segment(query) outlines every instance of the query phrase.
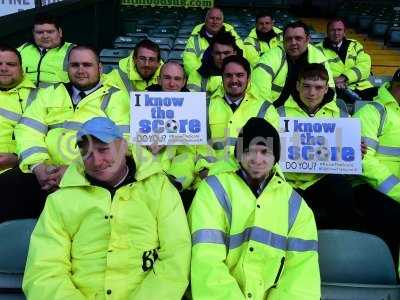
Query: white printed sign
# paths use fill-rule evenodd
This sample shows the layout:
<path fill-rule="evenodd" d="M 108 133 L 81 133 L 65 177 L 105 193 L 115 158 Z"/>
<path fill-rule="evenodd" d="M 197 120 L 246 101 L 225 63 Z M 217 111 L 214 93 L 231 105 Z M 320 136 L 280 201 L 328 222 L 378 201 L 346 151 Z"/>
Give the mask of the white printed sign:
<path fill-rule="evenodd" d="M 280 165 L 284 172 L 307 173 L 350 174 L 362 174 L 360 145 L 361 143 L 361 131 L 359 119 L 345 118 L 328 119 L 308 118 L 286 118 L 281 118 L 280 139 L 281 137 L 281 154 Z"/>
<path fill-rule="evenodd" d="M 131 92 L 131 122 L 130 126 L 131 132 L 131 142 L 146 145 L 156 144 L 161 145 L 194 145 L 207 143 L 206 99 L 206 94 L 197 92 L 181 92 L 177 93 L 167 92 Z"/>
<path fill-rule="evenodd" d="M 35 0 L 0 0 L 0 16 L 3 16 L 25 10 L 35 8 Z M 43 6 L 63 1 L 65 0 L 42 0 L 42 6 Z"/>

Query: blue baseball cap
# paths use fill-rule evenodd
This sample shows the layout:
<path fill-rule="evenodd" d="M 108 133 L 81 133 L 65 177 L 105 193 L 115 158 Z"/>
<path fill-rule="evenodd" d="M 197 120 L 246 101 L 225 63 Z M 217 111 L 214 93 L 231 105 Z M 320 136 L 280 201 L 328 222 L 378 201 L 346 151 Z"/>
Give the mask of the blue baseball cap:
<path fill-rule="evenodd" d="M 77 142 L 82 141 L 83 137 L 87 136 L 91 136 L 105 143 L 110 143 L 118 139 L 122 139 L 123 135 L 120 129 L 111 119 L 104 117 L 95 117 L 85 122 L 77 133 Z"/>

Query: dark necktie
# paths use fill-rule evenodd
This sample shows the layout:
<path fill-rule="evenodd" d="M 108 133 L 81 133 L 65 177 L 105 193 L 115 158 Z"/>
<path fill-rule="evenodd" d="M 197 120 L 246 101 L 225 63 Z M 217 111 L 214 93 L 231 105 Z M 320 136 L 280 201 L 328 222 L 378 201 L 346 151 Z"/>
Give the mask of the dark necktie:
<path fill-rule="evenodd" d="M 234 103 L 230 103 L 232 104 L 229 104 L 230 108 L 231 108 L 232 112 L 236 112 L 234 111 L 236 110 L 238 106 Z"/>
<path fill-rule="evenodd" d="M 41 56 L 44 56 L 46 54 L 47 50 L 48 49 L 43 48 L 43 50 L 42 48 L 40 52 Z"/>
<path fill-rule="evenodd" d="M 78 100 L 81 100 L 86 97 L 86 93 L 82 91 L 80 91 L 79 94 L 80 99 Z"/>

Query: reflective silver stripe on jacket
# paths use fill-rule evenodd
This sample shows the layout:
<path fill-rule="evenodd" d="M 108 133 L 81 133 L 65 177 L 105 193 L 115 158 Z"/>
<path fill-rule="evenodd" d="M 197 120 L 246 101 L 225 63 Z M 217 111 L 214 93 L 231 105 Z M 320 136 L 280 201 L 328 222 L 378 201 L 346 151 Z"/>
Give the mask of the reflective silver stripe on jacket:
<path fill-rule="evenodd" d="M 21 114 L 17 113 L 1 108 L 0 109 L 0 116 L 1 116 L 12 121 L 18 122 L 21 118 Z"/>
<path fill-rule="evenodd" d="M 366 137 L 363 136 L 362 138 L 362 142 L 363 142 L 369 147 L 375 150 L 377 150 L 379 145 L 379 142 L 373 139 Z"/>
<path fill-rule="evenodd" d="M 48 153 L 48 152 L 47 148 L 43 147 L 36 146 L 29 148 L 23 151 L 19 154 L 20 160 L 24 160 L 32 155 L 39 153 Z"/>
<path fill-rule="evenodd" d="M 257 63 L 254 68 L 254 69 L 258 68 L 262 68 L 264 70 L 273 78 L 275 77 L 275 74 L 273 70 L 270 66 L 263 63 Z"/>
<path fill-rule="evenodd" d="M 396 177 L 397 176 L 391 175 L 382 182 L 377 188 L 377 190 L 385 194 L 388 194 L 392 188 L 400 182 L 400 180 Z"/>
<path fill-rule="evenodd" d="M 57 128 L 63 128 L 73 130 L 78 130 L 82 127 L 83 123 L 79 122 L 71 121 L 66 121 L 62 123 L 53 124 L 48 126 L 49 130 Z"/>
<path fill-rule="evenodd" d="M 355 72 L 357 77 L 357 80 L 355 81 L 360 81 L 362 79 L 362 75 L 360 70 L 356 67 L 352 67 L 351 70 Z"/>
<path fill-rule="evenodd" d="M 119 68 L 118 67 L 118 72 L 124 84 L 124 85 L 128 92 L 136 91 L 135 90 L 135 88 L 133 84 L 130 80 L 127 74 Z"/>
<path fill-rule="evenodd" d="M 108 91 L 108 92 L 104 97 L 101 104 L 101 110 L 104 111 L 106 110 L 110 101 L 112 94 L 118 91 L 119 91 L 119 89 L 115 87 L 111 87 Z"/>
<path fill-rule="evenodd" d="M 265 100 L 263 104 L 261 106 L 257 115 L 258 118 L 264 118 L 268 109 L 271 104 L 269 101 Z"/>
<path fill-rule="evenodd" d="M 222 244 L 227 245 L 227 239 L 226 235 L 223 231 L 214 229 L 201 229 L 199 230 L 198 230 L 192 234 L 192 244 L 194 245 L 200 243 L 209 243 Z"/>
<path fill-rule="evenodd" d="M 66 72 L 68 69 L 68 60 L 69 54 L 72 49 L 72 48 L 76 45 L 73 44 L 69 45 L 64 58 L 63 65 L 63 70 Z"/>
<path fill-rule="evenodd" d="M 29 94 L 26 102 L 26 106 L 25 109 L 30 106 L 32 102 L 36 99 L 37 94 L 39 90 L 39 88 L 35 88 L 31 90 Z"/>
<path fill-rule="evenodd" d="M 280 117 L 286 117 L 286 113 L 285 108 L 284 106 L 281 106 L 276 109 Z"/>
<path fill-rule="evenodd" d="M 120 125 L 118 126 L 122 133 L 125 134 L 130 132 L 130 125 Z"/>
<path fill-rule="evenodd" d="M 377 136 L 379 137 L 382 135 L 384 123 L 385 123 L 387 113 L 385 108 L 381 103 L 373 101 L 356 101 L 355 103 L 355 107 L 354 111 L 356 112 L 360 110 L 363 107 L 368 104 L 374 106 L 375 108 L 378 112 L 380 116 L 380 123 L 378 129 Z"/>
<path fill-rule="evenodd" d="M 194 38 L 194 42 L 195 52 L 196 56 L 200 57 L 202 53 L 200 46 L 199 36 L 197 35 L 195 35 Z"/>
<path fill-rule="evenodd" d="M 232 210 L 231 203 L 224 188 L 217 177 L 215 176 L 210 176 L 205 179 L 207 183 L 213 191 L 217 199 L 224 210 L 228 219 L 229 226 L 232 222 Z"/>
<path fill-rule="evenodd" d="M 229 250 L 237 248 L 244 244 L 245 242 L 254 241 L 278 249 L 285 251 L 295 251 L 300 252 L 313 251 L 317 251 L 317 240 L 306 240 L 298 238 L 288 238 L 265 229 L 256 226 L 247 228 L 243 232 L 228 236 L 223 231 L 214 229 L 200 229 L 192 234 L 192 244 L 195 245 L 201 243 L 223 244 L 227 246 Z"/>
<path fill-rule="evenodd" d="M 20 124 L 22 124 L 26 126 L 36 130 L 41 133 L 45 135 L 48 131 L 48 127 L 47 125 L 36 120 L 31 118 L 26 117 L 22 117 L 20 121 Z"/>
<path fill-rule="evenodd" d="M 289 199 L 289 207 L 288 226 L 288 233 L 289 233 L 293 225 L 294 224 L 301 206 L 302 199 L 300 195 L 294 190 L 293 190 L 291 195 Z"/>

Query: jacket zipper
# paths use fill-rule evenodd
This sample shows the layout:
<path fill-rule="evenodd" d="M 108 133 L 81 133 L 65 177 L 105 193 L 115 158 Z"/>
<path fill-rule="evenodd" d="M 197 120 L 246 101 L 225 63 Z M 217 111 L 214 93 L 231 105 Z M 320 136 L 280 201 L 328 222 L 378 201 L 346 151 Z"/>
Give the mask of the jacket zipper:
<path fill-rule="evenodd" d="M 275 287 L 276 286 L 282 272 L 285 260 L 285 257 L 282 257 L 281 260 L 280 266 L 278 270 L 278 272 L 275 278 L 273 286 Z"/>
<path fill-rule="evenodd" d="M 41 54 L 40 61 L 39 59 L 37 70 L 38 74 L 37 75 L 37 84 L 39 87 L 40 79 L 40 74 L 41 70 L 40 69 L 42 61 L 44 57 L 47 53 L 49 51 L 46 51 L 42 56 L 42 52 Z"/>

